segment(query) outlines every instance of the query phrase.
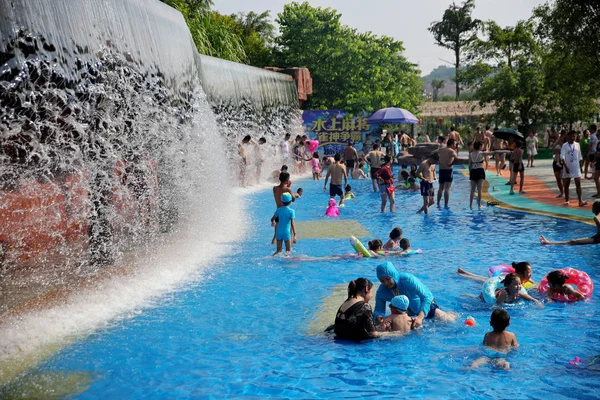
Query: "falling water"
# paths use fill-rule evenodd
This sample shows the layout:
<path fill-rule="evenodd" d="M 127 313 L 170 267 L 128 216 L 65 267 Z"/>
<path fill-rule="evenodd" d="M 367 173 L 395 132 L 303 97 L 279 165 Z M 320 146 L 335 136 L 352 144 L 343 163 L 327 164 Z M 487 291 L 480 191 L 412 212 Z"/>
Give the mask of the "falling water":
<path fill-rule="evenodd" d="M 230 243 L 243 234 L 243 208 L 237 183 L 237 144 L 242 136 L 266 137 L 271 164 L 266 164 L 264 174 L 278 164 L 273 145 L 284 132 L 294 128 L 297 96 L 291 77 L 198 55 L 181 14 L 155 0 L 63 0 L 50 3 L 44 0 L 0 0 L 0 150 L 0 332 L 0 386 L 72 339 L 131 314 L 191 279 L 211 272 L 203 267 L 230 249 Z"/>

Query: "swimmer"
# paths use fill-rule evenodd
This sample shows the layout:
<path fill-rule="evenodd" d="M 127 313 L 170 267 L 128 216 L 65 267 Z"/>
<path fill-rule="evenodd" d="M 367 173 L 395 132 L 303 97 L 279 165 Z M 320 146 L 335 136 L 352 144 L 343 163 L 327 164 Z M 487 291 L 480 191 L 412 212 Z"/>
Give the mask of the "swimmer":
<path fill-rule="evenodd" d="M 506 354 L 512 350 L 517 349 L 519 345 L 515 334 L 505 330 L 510 324 L 510 317 L 507 311 L 503 309 L 497 309 L 492 312 L 490 320 L 490 325 L 494 330 L 485 334 L 483 344 L 489 352 L 490 351 L 501 354 Z M 472 363 L 471 368 L 476 368 L 485 364 L 491 364 L 501 369 L 510 370 L 510 363 L 506 361 L 503 357 L 497 357 L 493 358 L 487 357 L 480 357 Z"/>
<path fill-rule="evenodd" d="M 408 187 L 408 191 L 411 192 L 419 192 L 420 190 L 420 186 L 413 177 L 409 177 L 407 182 L 409 186 Z"/>
<path fill-rule="evenodd" d="M 532 301 L 538 305 L 542 305 L 539 301 L 535 299 L 525 292 L 521 292 L 522 286 L 520 278 L 516 274 L 512 274 L 512 273 L 505 276 L 503 282 L 504 288 L 500 289 L 497 289 L 495 294 L 496 298 L 496 305 L 500 305 L 504 303 L 510 304 L 515 303 L 521 299 Z M 481 296 L 482 300 L 484 298 Z"/>
<path fill-rule="evenodd" d="M 410 241 L 406 238 L 402 238 L 400 241 L 400 248 L 402 249 L 401 254 L 405 254 L 410 251 L 411 251 L 410 245 Z"/>
<path fill-rule="evenodd" d="M 564 274 L 560 270 L 556 270 L 551 272 L 547 275 L 547 279 L 549 286 L 548 290 L 543 295 L 551 299 L 553 295 L 560 294 L 568 296 L 569 295 L 575 298 L 576 301 L 585 300 L 585 297 L 581 293 L 574 289 L 569 285 L 565 283 L 569 276 Z"/>
<path fill-rule="evenodd" d="M 346 200 L 355 199 L 356 197 L 354 193 L 352 191 L 351 185 L 347 184 L 345 186 L 344 200 Z"/>
<path fill-rule="evenodd" d="M 550 242 L 552 241 L 547 240 L 544 236 L 540 236 L 540 243 L 544 245 L 577 245 L 596 244 L 600 243 L 600 200 L 598 200 L 593 203 L 592 207 L 592 211 L 595 215 L 594 220 L 596 227 L 597 231 L 595 235 L 589 238 L 585 238 L 573 239 L 566 241 Z"/>
<path fill-rule="evenodd" d="M 528 262 L 524 261 L 517 263 L 513 262 L 511 267 L 515 270 L 515 274 L 520 278 L 523 285 L 530 283 L 533 287 L 537 287 L 537 283 L 531 279 L 532 273 L 532 267 Z M 484 276 L 475 274 L 467 271 L 461 268 L 458 268 L 456 273 L 461 276 L 475 280 L 480 282 L 484 282 L 489 278 Z"/>
<path fill-rule="evenodd" d="M 396 227 L 394 228 L 393 228 L 389 235 L 389 239 L 385 244 L 383 247 L 383 250 L 398 250 L 400 247 L 400 241 L 402 238 L 403 231 L 400 227 Z"/>
<path fill-rule="evenodd" d="M 400 295 L 393 297 L 390 303 L 390 307 L 391 315 L 384 318 L 381 314 L 377 317 L 379 325 L 385 330 L 390 330 L 394 332 L 399 332 L 405 334 L 409 333 L 414 327 L 414 319 L 408 316 L 407 311 L 410 303 L 408 297 L 404 295 Z"/>
<path fill-rule="evenodd" d="M 296 194 L 293 196 L 296 198 L 301 198 L 303 194 L 303 188 L 298 188 Z"/>

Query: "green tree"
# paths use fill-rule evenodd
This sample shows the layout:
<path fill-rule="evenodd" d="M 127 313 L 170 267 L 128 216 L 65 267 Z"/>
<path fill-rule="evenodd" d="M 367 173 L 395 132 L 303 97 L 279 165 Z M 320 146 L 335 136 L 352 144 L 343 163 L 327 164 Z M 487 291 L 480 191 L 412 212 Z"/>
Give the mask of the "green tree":
<path fill-rule="evenodd" d="M 234 31 L 235 21 L 232 17 L 224 16 L 209 9 L 213 4 L 211 0 L 161 0 L 165 3 L 181 12 L 187 24 L 195 44 L 199 53 L 204 54 L 237 62 L 243 62 L 247 59 L 244 49 L 241 37 Z"/>
<path fill-rule="evenodd" d="M 275 28 L 270 19 L 270 11 L 266 11 L 260 14 L 251 11 L 247 13 L 240 13 L 231 16 L 236 22 L 238 26 L 236 32 L 241 38 L 246 56 L 246 63 L 259 67 L 272 66 L 274 62 L 273 50 L 275 34 Z"/>
<path fill-rule="evenodd" d="M 475 5 L 473 0 L 467 0 L 459 7 L 454 3 L 448 8 L 445 11 L 441 21 L 434 22 L 430 25 L 429 30 L 433 35 L 437 45 L 454 51 L 455 60 L 454 64 L 455 70 L 456 100 L 460 100 L 461 72 L 461 68 L 462 52 L 477 39 L 477 31 L 480 25 L 481 21 L 477 19 L 473 19 L 471 15 Z"/>
<path fill-rule="evenodd" d="M 443 89 L 445 86 L 445 81 L 442 79 L 434 79 L 431 81 L 431 85 L 433 90 L 433 99 L 432 99 L 434 102 L 438 101 L 439 94 L 439 90 Z"/>
<path fill-rule="evenodd" d="M 473 44 L 473 50 L 475 62 L 464 74 L 469 77 L 470 83 L 475 85 L 476 90 L 475 97 L 480 100 L 481 104 L 493 103 L 497 109 L 497 118 L 511 124 L 517 121 L 526 128 L 543 117 L 547 100 L 546 82 L 543 65 L 543 49 L 535 39 L 533 23 L 520 20 L 514 27 L 503 28 L 491 21 L 485 24 L 484 31 L 487 35 L 487 40 L 479 40 Z"/>
<path fill-rule="evenodd" d="M 361 33 L 340 24 L 340 14 L 330 8 L 312 7 L 308 2 L 287 4 L 277 18 L 281 34 L 276 40 L 280 47 L 278 65 L 285 67 L 306 67 L 310 69 L 313 80 L 313 94 L 305 104 L 306 108 L 343 108 L 351 112 L 370 111 L 389 106 L 395 106 L 414 110 L 421 101 L 423 88 L 418 69 L 402 55 L 404 49 L 402 43 L 385 36 L 376 36 L 369 32 Z"/>
<path fill-rule="evenodd" d="M 588 79 L 595 81 L 600 74 L 600 36 L 599 32 L 600 26 L 600 2 L 596 0 L 555 0 L 539 7 L 534 10 L 534 15 L 539 21 L 537 32 L 544 42 L 553 48 L 556 54 L 570 55 L 579 67 L 576 74 L 583 75 Z"/>

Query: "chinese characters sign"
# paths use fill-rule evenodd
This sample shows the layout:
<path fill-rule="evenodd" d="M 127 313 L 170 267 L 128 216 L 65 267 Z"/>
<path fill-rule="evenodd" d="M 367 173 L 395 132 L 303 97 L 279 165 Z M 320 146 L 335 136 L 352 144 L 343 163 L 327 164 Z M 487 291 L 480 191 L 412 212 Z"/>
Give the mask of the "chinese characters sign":
<path fill-rule="evenodd" d="M 308 110 L 303 112 L 303 124 L 309 138 L 318 140 L 325 154 L 334 154 L 343 150 L 349 141 L 354 142 L 356 150 L 362 150 L 362 142 L 366 135 L 372 133 L 379 125 L 367 124 L 368 116 L 360 116 L 351 118 L 344 110 Z"/>

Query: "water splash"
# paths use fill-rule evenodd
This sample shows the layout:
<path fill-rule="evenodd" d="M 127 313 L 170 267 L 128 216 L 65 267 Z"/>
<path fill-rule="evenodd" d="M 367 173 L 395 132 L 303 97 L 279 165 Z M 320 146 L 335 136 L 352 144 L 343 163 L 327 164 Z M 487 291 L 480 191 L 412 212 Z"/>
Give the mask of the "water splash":
<path fill-rule="evenodd" d="M 157 1 L 129 0 L 56 1 L 50 6 L 43 0 L 0 0 L 0 14 L 6 17 L 0 24 L 0 159 L 0 268 L 3 279 L 0 288 L 0 382 L 10 380 L 31 365 L 74 339 L 144 307 L 193 278 L 203 276 L 206 266 L 230 249 L 231 243 L 244 234 L 243 204 L 238 186 L 237 144 L 245 134 L 267 138 L 263 176 L 281 165 L 275 150 L 283 132 L 301 128 L 296 116 L 297 96 L 291 77 L 198 55 L 181 14 Z M 57 287 L 63 288 L 44 305 L 33 300 L 40 292 Z M 20 302 L 27 313 L 15 312 Z"/>

